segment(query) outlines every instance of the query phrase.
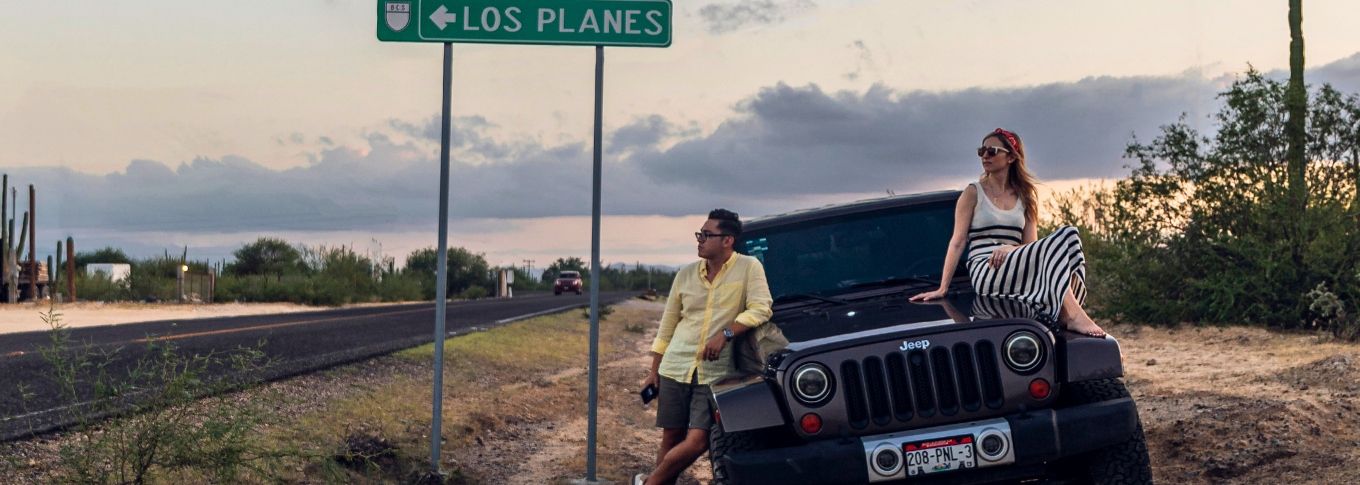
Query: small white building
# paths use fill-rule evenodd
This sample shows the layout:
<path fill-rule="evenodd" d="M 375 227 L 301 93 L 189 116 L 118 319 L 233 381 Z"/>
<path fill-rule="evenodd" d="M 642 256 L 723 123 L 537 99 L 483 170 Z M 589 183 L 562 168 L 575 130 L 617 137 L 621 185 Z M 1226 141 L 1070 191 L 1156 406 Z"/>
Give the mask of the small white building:
<path fill-rule="evenodd" d="M 120 263 L 91 263 L 86 265 L 85 270 L 87 276 L 92 276 L 98 272 L 102 272 L 109 277 L 110 281 L 123 281 L 130 275 L 130 264 Z"/>

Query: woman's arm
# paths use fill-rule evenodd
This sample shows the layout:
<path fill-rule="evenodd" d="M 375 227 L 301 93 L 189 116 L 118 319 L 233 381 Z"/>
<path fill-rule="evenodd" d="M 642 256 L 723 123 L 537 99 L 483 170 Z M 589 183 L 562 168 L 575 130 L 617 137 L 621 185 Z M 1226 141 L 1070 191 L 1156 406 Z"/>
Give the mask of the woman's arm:
<path fill-rule="evenodd" d="M 1037 225 L 1036 221 L 1029 220 L 1027 219 L 1022 232 L 1022 245 L 1032 243 L 1037 241 Z"/>
<path fill-rule="evenodd" d="M 948 291 L 950 283 L 957 268 L 959 259 L 968 246 L 968 232 L 971 226 L 971 220 L 978 201 L 976 187 L 970 184 L 964 190 L 956 205 L 954 231 L 947 249 L 947 253 L 942 273 L 941 286 L 935 291 L 923 293 L 912 297 L 913 301 L 926 300 L 940 298 Z"/>

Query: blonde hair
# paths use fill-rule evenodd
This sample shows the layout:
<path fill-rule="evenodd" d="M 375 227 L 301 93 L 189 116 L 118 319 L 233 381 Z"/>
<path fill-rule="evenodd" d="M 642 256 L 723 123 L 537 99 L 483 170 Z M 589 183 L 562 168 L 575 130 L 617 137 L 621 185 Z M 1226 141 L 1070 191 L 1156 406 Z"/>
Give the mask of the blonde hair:
<path fill-rule="evenodd" d="M 1037 219 L 1038 207 L 1036 186 L 1039 180 L 1027 169 L 1024 144 L 1017 134 L 999 128 L 983 137 L 983 142 L 990 138 L 996 138 L 1010 153 L 1016 160 L 1008 168 L 1007 185 L 1015 192 L 1024 205 L 1024 211 L 1026 222 L 1038 223 Z M 981 175 L 980 180 L 988 178 L 989 174 L 985 172 Z"/>

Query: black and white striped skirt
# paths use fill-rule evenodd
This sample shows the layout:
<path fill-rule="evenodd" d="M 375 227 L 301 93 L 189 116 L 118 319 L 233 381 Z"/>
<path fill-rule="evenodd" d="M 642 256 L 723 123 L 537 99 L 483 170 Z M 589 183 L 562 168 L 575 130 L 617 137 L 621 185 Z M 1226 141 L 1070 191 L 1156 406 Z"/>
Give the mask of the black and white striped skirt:
<path fill-rule="evenodd" d="M 1070 226 L 1063 226 L 1050 235 L 1032 243 L 1019 246 L 1008 254 L 1000 268 L 993 269 L 988 263 L 990 252 L 968 259 L 967 265 L 975 292 L 980 296 L 1017 303 L 1028 307 L 1043 324 L 1056 325 L 1065 294 L 1070 289 L 1079 303 L 1084 305 L 1086 296 L 1085 279 L 1085 262 L 1078 230 Z"/>

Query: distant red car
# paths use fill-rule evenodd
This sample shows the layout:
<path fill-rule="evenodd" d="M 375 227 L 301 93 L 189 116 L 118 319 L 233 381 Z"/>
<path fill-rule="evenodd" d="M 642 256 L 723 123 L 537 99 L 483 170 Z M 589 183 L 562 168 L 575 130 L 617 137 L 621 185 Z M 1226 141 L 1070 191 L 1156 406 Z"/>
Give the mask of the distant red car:
<path fill-rule="evenodd" d="M 553 290 L 555 295 L 559 295 L 564 292 L 574 292 L 579 295 L 582 293 L 582 280 L 578 271 L 561 271 L 554 284 Z"/>

